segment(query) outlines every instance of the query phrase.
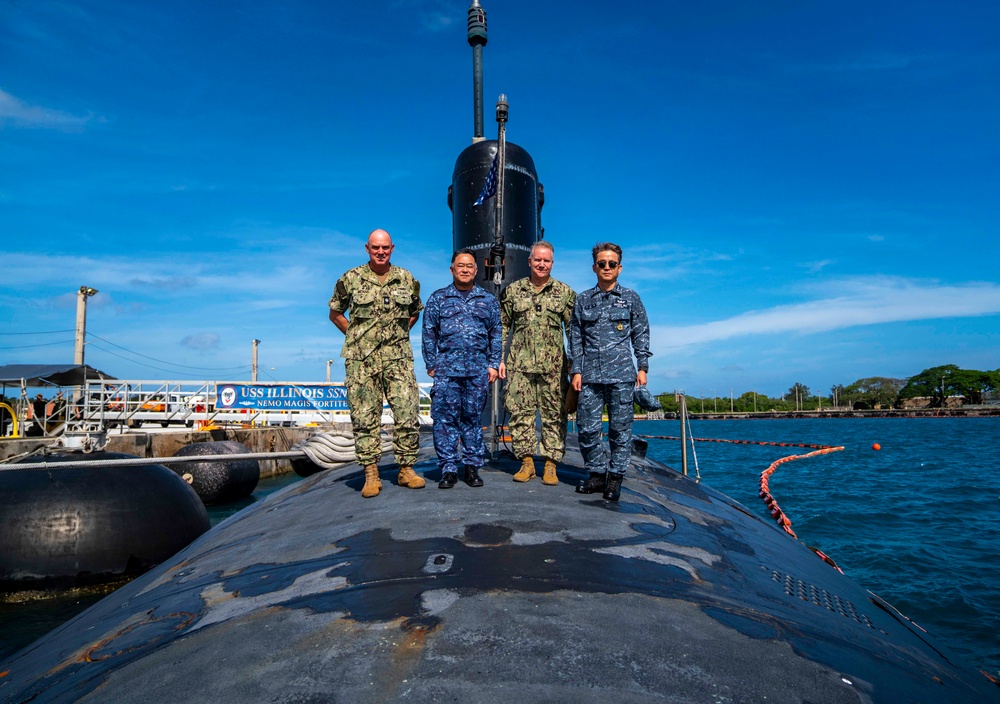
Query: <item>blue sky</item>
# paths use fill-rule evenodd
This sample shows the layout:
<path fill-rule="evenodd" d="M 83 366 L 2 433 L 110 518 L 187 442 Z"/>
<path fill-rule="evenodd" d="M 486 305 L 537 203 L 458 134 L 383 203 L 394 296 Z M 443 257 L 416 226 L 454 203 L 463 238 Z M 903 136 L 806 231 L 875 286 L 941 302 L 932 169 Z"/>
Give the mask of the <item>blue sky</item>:
<path fill-rule="evenodd" d="M 490 36 L 484 53 L 488 136 L 496 136 L 491 107 L 501 91 L 510 99 L 508 138 L 531 153 L 547 193 L 542 222 L 556 249 L 555 275 L 579 290 L 593 285 L 588 249 L 600 239 L 624 246 L 622 282 L 644 297 L 653 327 L 650 384 L 655 392 L 683 389 L 692 396 L 753 391 L 778 396 L 798 381 L 818 392 L 871 375 L 906 377 L 941 363 L 979 369 L 1000 368 L 1000 236 L 1000 5 L 988 2 L 668 2 L 631 5 L 484 0 Z M 363 240 L 377 226 L 391 231 L 397 246 L 393 261 L 414 271 L 426 294 L 450 281 L 451 218 L 445 198 L 455 159 L 472 138 L 471 52 L 465 40 L 467 0 L 189 2 L 0 0 L 0 363 L 71 363 L 76 290 L 83 284 L 100 290 L 88 307 L 87 363 L 123 379 L 248 379 L 252 338 L 260 339 L 261 379 L 322 382 L 330 357 L 335 380 L 342 378 L 341 336 L 327 320 L 326 302 L 340 273 L 364 261 Z"/>

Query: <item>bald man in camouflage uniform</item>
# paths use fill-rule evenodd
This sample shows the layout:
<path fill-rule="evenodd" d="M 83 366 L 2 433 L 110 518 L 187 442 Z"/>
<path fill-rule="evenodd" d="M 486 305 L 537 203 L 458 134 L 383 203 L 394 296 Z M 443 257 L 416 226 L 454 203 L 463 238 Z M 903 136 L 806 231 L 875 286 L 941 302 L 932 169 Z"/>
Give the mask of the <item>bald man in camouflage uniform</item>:
<path fill-rule="evenodd" d="M 533 456 L 538 445 L 535 427 L 536 411 L 541 417 L 541 454 L 544 460 L 542 484 L 557 485 L 556 465 L 564 456 L 567 418 L 564 409 L 564 399 L 567 388 L 568 359 L 565 350 L 565 335 L 570 323 L 576 295 L 568 285 L 550 277 L 555 251 L 550 243 L 542 241 L 533 245 L 529 259 L 530 275 L 509 285 L 501 296 L 501 314 L 504 348 L 508 349 L 506 362 L 500 365 L 500 378 L 509 378 L 506 389 L 505 404 L 510 415 L 509 426 L 515 455 L 522 460 L 522 467 L 513 477 L 514 481 L 526 482 L 536 476 Z"/>
<path fill-rule="evenodd" d="M 419 282 L 406 270 L 392 265 L 389 260 L 394 247 L 389 232 L 375 229 L 369 236 L 366 246 L 370 262 L 346 272 L 338 281 L 329 303 L 331 321 L 346 337 L 341 356 L 345 358 L 345 381 L 358 461 L 365 469 L 365 483 L 361 496 L 368 498 L 376 496 L 382 488 L 377 465 L 381 455 L 380 433 L 383 398 L 387 400 L 394 416 L 393 447 L 396 461 L 399 467 L 398 482 L 400 486 L 416 489 L 425 486 L 425 480 L 412 470 L 418 451 L 418 395 L 409 331 L 417 321 L 423 306 L 420 299 Z M 343 314 L 349 311 L 349 319 Z"/>

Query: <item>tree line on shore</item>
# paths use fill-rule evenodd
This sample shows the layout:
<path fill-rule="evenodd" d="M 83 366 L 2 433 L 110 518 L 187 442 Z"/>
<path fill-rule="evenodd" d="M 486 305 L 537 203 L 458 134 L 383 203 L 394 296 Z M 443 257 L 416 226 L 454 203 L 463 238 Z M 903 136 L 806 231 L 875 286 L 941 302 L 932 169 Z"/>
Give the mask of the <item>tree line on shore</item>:
<path fill-rule="evenodd" d="M 986 395 L 1000 391 L 1000 369 L 990 371 L 968 370 L 949 364 L 926 369 L 913 377 L 905 378 L 871 377 L 860 379 L 848 385 L 838 384 L 831 387 L 829 395 L 813 393 L 806 385 L 796 382 L 779 399 L 751 391 L 734 396 L 708 398 L 687 396 L 688 412 L 697 413 L 731 413 L 813 411 L 828 408 L 851 409 L 855 410 L 901 408 L 913 399 L 923 399 L 925 408 L 940 408 L 949 404 L 949 399 L 959 399 L 966 404 L 982 404 Z M 679 405 L 674 393 L 662 393 L 658 397 L 664 412 L 677 412 Z"/>

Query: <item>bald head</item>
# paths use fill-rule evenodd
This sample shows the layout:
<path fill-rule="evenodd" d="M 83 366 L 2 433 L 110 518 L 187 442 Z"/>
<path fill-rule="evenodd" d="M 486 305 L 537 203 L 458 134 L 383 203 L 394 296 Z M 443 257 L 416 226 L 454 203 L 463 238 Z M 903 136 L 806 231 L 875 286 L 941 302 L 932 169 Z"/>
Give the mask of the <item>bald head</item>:
<path fill-rule="evenodd" d="M 393 245 L 390 234 L 386 231 L 382 229 L 374 229 L 369 235 L 367 241 L 367 246 L 370 246 L 374 243 Z"/>
<path fill-rule="evenodd" d="M 369 234 L 366 246 L 366 250 L 369 255 L 369 267 L 377 274 L 381 275 L 388 271 L 390 266 L 390 258 L 394 247 L 391 237 L 387 231 L 380 229 L 376 229 Z"/>

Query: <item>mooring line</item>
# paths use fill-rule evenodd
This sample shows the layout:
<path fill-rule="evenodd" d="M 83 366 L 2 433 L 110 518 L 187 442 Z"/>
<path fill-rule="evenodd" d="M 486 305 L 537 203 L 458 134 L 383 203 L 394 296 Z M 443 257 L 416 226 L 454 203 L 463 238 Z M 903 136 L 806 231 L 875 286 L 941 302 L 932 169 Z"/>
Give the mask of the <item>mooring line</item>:
<path fill-rule="evenodd" d="M 811 448 L 815 451 L 804 454 L 788 456 L 778 459 L 761 473 L 759 483 L 759 495 L 763 500 L 769 512 L 779 526 L 791 536 L 797 539 L 798 537 L 791 527 L 792 522 L 778 504 L 769 489 L 769 479 L 779 466 L 785 463 L 845 450 L 844 446 L 835 446 L 807 443 L 795 443 L 730 439 L 708 438 L 691 438 L 691 441 L 785 447 L 794 447 Z M 822 559 L 836 569 L 842 572 L 833 560 L 816 548 L 807 546 Z M 636 437 L 647 439 L 679 440 L 682 438 L 675 436 L 637 435 Z"/>
<path fill-rule="evenodd" d="M 798 447 L 818 449 L 827 449 L 833 446 L 819 444 L 803 443 L 795 443 L 733 439 L 703 438 L 691 438 L 691 440 L 699 442 L 708 442 L 770 446 L 791 447 Z M 635 437 L 650 439 L 679 440 L 680 438 L 676 436 L 642 435 L 636 435 Z"/>
<path fill-rule="evenodd" d="M 806 454 L 789 456 L 778 459 L 761 473 L 759 483 L 759 495 L 763 500 L 771 515 L 787 534 L 797 538 L 797 534 L 791 529 L 792 522 L 782 510 L 769 490 L 769 478 L 781 464 L 793 461 L 831 453 L 844 450 L 844 446 L 823 446 L 822 448 Z M 820 554 L 820 558 L 825 558 L 825 555 Z"/>

